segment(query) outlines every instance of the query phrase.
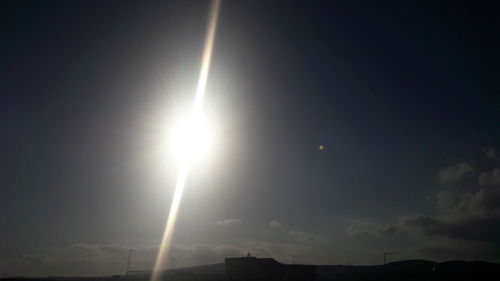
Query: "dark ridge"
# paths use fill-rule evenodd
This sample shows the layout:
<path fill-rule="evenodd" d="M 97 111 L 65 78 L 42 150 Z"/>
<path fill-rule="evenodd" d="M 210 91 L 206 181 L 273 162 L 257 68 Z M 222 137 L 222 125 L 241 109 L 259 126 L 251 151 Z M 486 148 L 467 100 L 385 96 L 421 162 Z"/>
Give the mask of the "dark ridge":
<path fill-rule="evenodd" d="M 425 260 L 407 260 L 394 262 L 384 265 L 361 266 L 359 265 L 322 265 L 316 266 L 316 281 L 420 281 L 496 281 L 500 280 L 500 264 L 481 261 L 458 261 L 436 262 Z M 216 281 L 229 280 L 224 277 L 225 273 L 225 263 L 213 264 L 167 270 L 161 281 L 200 281 L 209 280 Z M 40 281 L 149 281 L 150 273 L 143 271 L 127 276 L 119 275 L 100 277 L 12 277 L 0 278 L 3 281 L 25 281 L 29 280 Z M 278 279 L 266 280 L 254 279 L 249 276 L 245 279 L 237 279 L 240 281 L 248 281 L 252 280 L 267 281 L 278 281 Z M 306 281 L 315 281 L 313 280 L 303 280 Z"/>
<path fill-rule="evenodd" d="M 415 280 L 451 280 L 455 281 L 468 280 L 473 280 L 496 281 L 500 280 L 500 264 L 477 261 L 452 261 L 439 263 L 425 260 L 408 260 L 404 261 L 393 262 L 386 265 L 362 266 L 357 266 L 329 265 L 317 267 L 318 281 L 327 280 L 335 281 L 340 280 L 344 281 L 365 280 L 375 281 L 378 280 L 407 280 L 411 281 Z"/>

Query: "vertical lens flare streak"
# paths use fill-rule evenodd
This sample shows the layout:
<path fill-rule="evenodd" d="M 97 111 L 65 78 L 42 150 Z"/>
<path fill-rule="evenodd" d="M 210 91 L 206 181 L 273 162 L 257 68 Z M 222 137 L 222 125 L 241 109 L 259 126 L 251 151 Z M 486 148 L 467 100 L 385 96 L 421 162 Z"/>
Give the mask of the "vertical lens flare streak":
<path fill-rule="evenodd" d="M 215 36 L 220 5 L 220 0 L 213 0 L 211 5 L 206 37 L 204 49 L 202 59 L 201 68 L 196 94 L 194 108 L 194 112 L 200 112 L 205 94 L 206 86 L 209 70 L 212 54 L 213 47 Z"/>
<path fill-rule="evenodd" d="M 159 249 L 158 254 L 151 278 L 151 281 L 158 281 L 162 270 L 166 268 L 167 261 L 179 209 L 185 185 L 192 161 L 191 155 L 187 155 L 179 161 L 178 174 L 172 203 L 170 209 L 166 226 Z M 195 122 L 200 118 L 205 94 L 213 47 L 220 5 L 220 0 L 213 0 L 211 4 L 207 30 L 202 58 L 200 74 L 197 87 L 193 110 L 191 113 L 191 119 Z M 194 128 L 188 128 L 189 131 Z"/>

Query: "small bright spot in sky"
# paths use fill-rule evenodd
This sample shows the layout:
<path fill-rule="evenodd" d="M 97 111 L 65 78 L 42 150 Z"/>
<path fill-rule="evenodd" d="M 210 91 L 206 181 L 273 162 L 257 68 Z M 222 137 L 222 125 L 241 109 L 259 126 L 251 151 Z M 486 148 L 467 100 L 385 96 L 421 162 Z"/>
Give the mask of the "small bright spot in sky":
<path fill-rule="evenodd" d="M 320 145 L 318 146 L 319 150 L 323 151 L 325 149 L 324 145 Z"/>

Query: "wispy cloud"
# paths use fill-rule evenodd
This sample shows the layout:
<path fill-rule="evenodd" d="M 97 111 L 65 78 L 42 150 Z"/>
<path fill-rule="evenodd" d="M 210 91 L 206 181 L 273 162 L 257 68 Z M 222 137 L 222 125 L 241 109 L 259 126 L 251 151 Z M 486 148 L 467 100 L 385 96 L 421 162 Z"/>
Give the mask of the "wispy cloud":
<path fill-rule="evenodd" d="M 490 159 L 494 159 L 498 157 L 497 151 L 495 147 L 483 147 L 483 152 L 486 157 L 486 158 Z"/>
<path fill-rule="evenodd" d="M 273 229 L 277 229 L 281 228 L 281 223 L 277 221 L 273 220 L 271 220 L 268 225 L 269 228 Z"/>
<path fill-rule="evenodd" d="M 384 225 L 373 222 L 354 220 L 349 224 L 345 230 L 345 233 L 349 236 L 353 237 L 362 236 L 369 236 L 380 237 L 397 234 L 397 228 L 393 225 Z"/>
<path fill-rule="evenodd" d="M 241 224 L 244 222 L 240 219 L 230 218 L 232 219 L 228 219 L 220 220 L 215 222 L 216 225 L 223 225 L 225 226 L 230 225 L 234 225 Z"/>
<path fill-rule="evenodd" d="M 464 163 L 459 163 L 455 165 L 447 167 L 443 169 L 438 173 L 438 177 L 441 184 L 454 184 L 473 172 L 474 170 L 473 166 L 469 163 L 468 163 L 462 162 Z"/>
<path fill-rule="evenodd" d="M 323 237 L 322 237 L 318 235 L 306 232 L 300 231 L 292 230 L 288 232 L 289 235 L 297 241 L 307 243 L 318 243 L 323 241 L 324 240 Z"/>

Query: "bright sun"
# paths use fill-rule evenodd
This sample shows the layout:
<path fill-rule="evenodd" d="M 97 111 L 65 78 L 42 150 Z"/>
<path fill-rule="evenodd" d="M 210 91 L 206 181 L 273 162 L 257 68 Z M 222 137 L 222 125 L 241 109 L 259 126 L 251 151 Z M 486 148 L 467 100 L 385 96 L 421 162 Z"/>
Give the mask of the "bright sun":
<path fill-rule="evenodd" d="M 179 120 L 173 129 L 170 146 L 174 154 L 179 165 L 192 163 L 205 157 L 212 147 L 213 139 L 213 133 L 206 120 L 201 113 L 195 111 L 192 115 L 186 118 Z"/>
<path fill-rule="evenodd" d="M 214 0 L 211 5 L 206 39 L 202 57 L 201 69 L 196 92 L 193 109 L 189 117 L 180 121 L 175 124 L 172 134 L 172 148 L 177 158 L 178 170 L 178 174 L 173 197 L 165 229 L 159 249 L 153 272 L 151 276 L 151 281 L 157 281 L 161 280 L 159 273 L 165 268 L 168 257 L 168 252 L 172 239 L 176 221 L 183 193 L 190 167 L 195 161 L 201 159 L 209 150 L 212 140 L 212 136 L 211 131 L 202 113 L 203 103 L 205 94 L 208 75 L 220 4 L 220 0 Z"/>

